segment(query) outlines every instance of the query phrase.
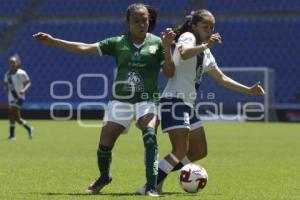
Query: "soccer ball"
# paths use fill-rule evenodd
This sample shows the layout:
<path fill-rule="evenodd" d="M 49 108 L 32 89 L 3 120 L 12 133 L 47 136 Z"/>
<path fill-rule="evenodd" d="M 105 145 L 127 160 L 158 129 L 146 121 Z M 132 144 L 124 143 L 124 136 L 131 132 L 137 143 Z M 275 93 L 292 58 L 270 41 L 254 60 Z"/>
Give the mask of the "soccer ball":
<path fill-rule="evenodd" d="M 181 168 L 179 176 L 179 181 L 181 188 L 185 191 L 189 193 L 195 193 L 204 188 L 206 185 L 208 179 L 208 175 L 206 171 L 202 166 L 192 163 L 190 163 Z"/>

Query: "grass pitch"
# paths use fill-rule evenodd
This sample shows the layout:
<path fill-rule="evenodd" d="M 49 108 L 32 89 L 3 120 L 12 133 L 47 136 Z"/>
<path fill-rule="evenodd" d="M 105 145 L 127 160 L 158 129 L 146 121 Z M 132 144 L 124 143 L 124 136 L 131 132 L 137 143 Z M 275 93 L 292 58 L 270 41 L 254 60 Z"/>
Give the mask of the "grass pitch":
<path fill-rule="evenodd" d="M 111 184 L 104 188 L 100 195 L 85 195 L 86 186 L 97 177 L 98 173 L 96 161 L 96 153 L 99 137 L 99 128 L 80 128 L 76 121 L 29 121 L 35 128 L 35 138 L 31 141 L 27 139 L 27 134 L 21 126 L 16 127 L 17 141 L 7 141 L 8 121 L 0 121 L 0 200 L 28 199 L 32 200 L 59 199 L 142 199 L 146 197 L 134 195 L 135 190 L 145 183 L 143 160 L 143 147 L 141 134 L 133 125 L 128 134 L 120 137 L 114 149 L 112 168 L 113 180 Z M 209 176 L 208 184 L 204 190 L 196 194 L 189 194 L 181 190 L 177 178 L 178 172 L 172 173 L 165 182 L 164 189 L 165 193 L 159 198 L 184 200 L 191 199 L 210 199 L 214 200 L 237 199 L 247 199 L 251 200 L 274 199 L 300 199 L 300 124 L 268 123 L 204 123 L 208 142 L 208 156 L 198 163 L 205 167 Z M 159 132 L 158 137 L 161 159 L 170 149 L 168 136 Z M 88 121 L 85 123 L 101 124 L 97 121 Z"/>

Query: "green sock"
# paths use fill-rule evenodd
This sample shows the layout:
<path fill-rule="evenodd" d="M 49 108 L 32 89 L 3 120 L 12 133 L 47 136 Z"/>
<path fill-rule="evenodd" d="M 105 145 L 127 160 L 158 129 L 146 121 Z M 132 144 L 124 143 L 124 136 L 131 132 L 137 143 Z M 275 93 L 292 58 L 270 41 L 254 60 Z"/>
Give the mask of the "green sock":
<path fill-rule="evenodd" d="M 98 166 L 100 173 L 101 178 L 108 181 L 110 178 L 111 180 L 110 170 L 110 166 L 112 159 L 112 154 L 111 152 L 112 148 L 110 147 L 108 147 L 101 145 L 100 144 L 97 153 L 98 162 Z"/>
<path fill-rule="evenodd" d="M 143 139 L 145 150 L 145 158 L 146 176 L 147 180 L 146 187 L 147 190 L 156 188 L 156 184 L 158 171 L 158 149 L 156 137 L 156 132 L 154 128 L 149 128 L 149 127 L 143 130 Z"/>
<path fill-rule="evenodd" d="M 10 134 L 10 137 L 15 137 L 15 125 L 14 124 L 10 124 L 10 132 L 9 130 Z"/>

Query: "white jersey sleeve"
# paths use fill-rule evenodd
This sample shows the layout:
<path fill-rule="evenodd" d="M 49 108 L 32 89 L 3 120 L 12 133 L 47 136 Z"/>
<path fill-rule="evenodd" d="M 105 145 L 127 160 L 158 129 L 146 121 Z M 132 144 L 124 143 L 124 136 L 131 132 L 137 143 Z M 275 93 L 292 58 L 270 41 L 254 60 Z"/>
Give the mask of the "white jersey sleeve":
<path fill-rule="evenodd" d="M 30 81 L 28 74 L 27 75 L 26 71 L 22 70 L 20 74 L 21 81 L 24 83 L 25 82 Z"/>
<path fill-rule="evenodd" d="M 186 32 L 181 35 L 180 36 L 178 39 L 176 46 L 179 47 L 183 45 L 194 46 L 196 45 L 196 39 L 194 35 L 195 34 L 193 34 L 190 32 Z"/>
<path fill-rule="evenodd" d="M 204 58 L 203 63 L 204 72 L 207 72 L 213 69 L 218 68 L 218 66 L 214 57 L 210 50 L 211 49 L 206 49 L 204 52 L 204 56 L 205 54 Z"/>

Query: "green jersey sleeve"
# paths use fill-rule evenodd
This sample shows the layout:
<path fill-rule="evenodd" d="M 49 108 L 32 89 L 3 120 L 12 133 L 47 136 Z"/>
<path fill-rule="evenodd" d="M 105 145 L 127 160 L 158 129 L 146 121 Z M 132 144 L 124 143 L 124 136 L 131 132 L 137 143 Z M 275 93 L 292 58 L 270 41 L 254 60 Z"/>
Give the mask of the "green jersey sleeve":
<path fill-rule="evenodd" d="M 163 65 L 165 61 L 165 55 L 164 57 L 165 52 L 161 39 L 160 42 L 158 46 L 158 49 L 159 47 L 157 54 L 158 52 L 159 61 L 161 66 L 163 66 Z"/>
<path fill-rule="evenodd" d="M 98 46 L 101 51 L 102 55 L 108 55 L 112 56 L 115 55 L 116 51 L 116 43 L 117 39 L 114 37 L 110 38 L 108 38 L 103 40 L 99 42 L 98 41 Z"/>

